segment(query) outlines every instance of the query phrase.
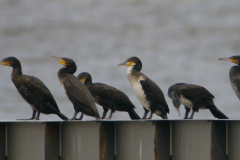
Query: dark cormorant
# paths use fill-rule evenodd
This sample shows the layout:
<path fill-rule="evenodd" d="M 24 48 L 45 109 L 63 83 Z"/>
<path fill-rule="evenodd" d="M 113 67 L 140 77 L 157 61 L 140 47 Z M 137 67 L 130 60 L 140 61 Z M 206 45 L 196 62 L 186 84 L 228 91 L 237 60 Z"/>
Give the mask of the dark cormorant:
<path fill-rule="evenodd" d="M 214 97 L 208 90 L 203 87 L 197 85 L 181 83 L 177 83 L 177 84 L 170 86 L 168 91 L 168 95 L 172 100 L 174 107 L 179 111 L 180 104 L 184 104 L 186 111 L 184 119 L 188 119 L 188 115 L 191 109 L 192 109 L 192 113 L 189 119 L 193 119 L 194 113 L 199 111 L 199 109 L 209 109 L 215 118 L 222 119 L 227 119 L 229 118 L 225 115 L 215 106 L 213 101 Z"/>
<path fill-rule="evenodd" d="M 32 117 L 29 119 L 25 119 L 27 120 L 31 120 L 35 119 L 39 121 L 40 113 L 49 114 L 57 114 L 61 119 L 65 120 L 69 119 L 66 116 L 61 113 L 56 102 L 55 102 L 54 98 L 49 90 L 44 84 L 42 81 L 35 77 L 27 75 L 22 75 L 21 63 L 20 62 L 17 58 L 13 57 L 7 57 L 0 62 L 1 65 L 9 66 L 13 68 L 13 70 L 11 76 L 12 81 L 16 87 L 18 91 L 25 101 L 32 107 L 33 111 Z M 36 113 L 37 111 L 37 115 L 36 117 Z"/>
<path fill-rule="evenodd" d="M 103 114 L 101 118 L 104 119 L 109 108 L 111 111 L 111 112 L 108 118 L 109 119 L 111 119 L 112 115 L 113 112 L 118 111 L 124 111 L 128 112 L 131 119 L 141 119 L 135 111 L 134 109 L 135 107 L 129 99 L 127 95 L 126 95 L 121 91 L 113 87 L 109 86 L 105 84 L 99 83 L 92 83 L 92 78 L 90 74 L 86 72 L 83 72 L 78 75 L 78 79 L 85 84 L 91 93 L 96 103 L 102 106 L 104 110 Z"/>
<path fill-rule="evenodd" d="M 145 111 L 144 115 L 142 119 L 146 119 L 146 117 L 149 111 L 150 111 L 150 115 L 147 119 L 151 119 L 153 114 L 154 113 L 160 116 L 164 119 L 167 119 L 167 113 L 169 113 L 169 109 L 165 99 L 163 93 L 156 83 L 154 82 L 142 73 L 140 72 L 142 68 L 142 64 L 139 58 L 135 57 L 131 57 L 124 62 L 118 65 L 118 66 L 122 66 L 122 65 L 126 66 L 130 66 L 127 71 L 127 75 L 131 85 L 138 99 L 143 106 L 143 107 Z"/>
<path fill-rule="evenodd" d="M 240 56 L 231 56 L 233 57 L 225 58 L 221 58 L 218 60 L 222 60 L 231 62 L 236 64 L 238 64 L 232 67 L 231 68 L 229 72 L 229 76 L 232 88 L 240 101 Z"/>
<path fill-rule="evenodd" d="M 66 58 L 59 58 L 55 56 L 51 57 L 54 58 L 58 60 L 60 64 L 61 64 L 66 67 L 61 68 L 58 72 L 58 77 L 62 86 L 63 86 L 66 94 L 70 101 L 73 103 L 75 111 L 72 120 L 76 120 L 76 115 L 77 117 L 78 112 L 83 112 L 78 120 L 82 120 L 83 116 L 83 114 L 94 117 L 97 119 L 100 118 L 100 117 L 92 96 L 88 89 L 86 88 L 84 84 L 82 84 L 73 74 L 77 71 L 77 67 L 75 63 L 72 59 Z"/>

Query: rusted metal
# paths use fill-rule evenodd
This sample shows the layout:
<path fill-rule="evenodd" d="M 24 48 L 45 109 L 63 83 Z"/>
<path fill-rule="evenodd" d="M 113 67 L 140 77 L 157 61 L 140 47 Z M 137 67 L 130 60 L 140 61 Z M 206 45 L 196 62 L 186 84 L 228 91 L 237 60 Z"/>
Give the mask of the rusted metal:
<path fill-rule="evenodd" d="M 115 152 L 114 154 L 115 148 L 115 122 L 102 122 L 100 126 L 100 133 L 99 137 L 100 149 L 100 160 L 114 160 L 115 158 Z"/>
<path fill-rule="evenodd" d="M 45 160 L 60 160 L 60 141 L 59 143 L 60 138 L 59 133 L 60 135 L 59 129 L 59 125 L 61 124 L 54 122 L 50 123 L 47 123 L 45 127 Z"/>
<path fill-rule="evenodd" d="M 168 121 L 158 121 L 156 122 L 155 123 L 155 137 L 154 142 L 155 146 L 154 150 L 155 154 L 155 160 L 170 160 L 170 122 Z"/>
<path fill-rule="evenodd" d="M 0 123 L 0 160 L 6 160 L 6 147 L 5 149 L 6 145 L 6 124 L 4 123 Z"/>
<path fill-rule="evenodd" d="M 15 160 L 49 160 L 63 160 L 67 159 L 88 160 L 115 160 L 143 160 L 147 159 L 164 160 L 203 160 L 226 160 L 226 149 L 228 144 L 228 156 L 229 160 L 233 160 L 240 159 L 240 152 L 238 151 L 240 147 L 239 134 L 240 136 L 240 121 L 222 120 L 170 120 L 122 121 L 111 121 L 99 120 L 97 121 L 65 121 L 61 122 L 49 121 L 16 121 L 4 122 L 0 121 L 0 157 L 4 160 L 8 159 Z M 226 128 L 226 123 L 228 123 L 228 128 Z"/>

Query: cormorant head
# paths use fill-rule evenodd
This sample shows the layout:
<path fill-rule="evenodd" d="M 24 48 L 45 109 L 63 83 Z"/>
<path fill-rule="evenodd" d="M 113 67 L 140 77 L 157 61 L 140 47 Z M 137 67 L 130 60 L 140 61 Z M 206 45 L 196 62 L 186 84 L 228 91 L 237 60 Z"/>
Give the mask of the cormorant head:
<path fill-rule="evenodd" d="M 81 73 L 80 73 L 77 77 L 80 81 L 84 83 L 87 82 L 91 82 L 92 84 L 92 80 L 91 75 L 87 72 L 83 72 Z"/>
<path fill-rule="evenodd" d="M 70 71 L 68 72 L 72 74 L 76 72 L 77 68 L 76 64 L 72 59 L 66 58 L 61 58 L 54 56 L 50 56 L 53 58 L 57 59 L 59 63 L 66 67 L 66 68 Z"/>
<path fill-rule="evenodd" d="M 121 66 L 133 66 L 136 70 L 140 71 L 142 68 L 142 64 L 141 60 L 137 57 L 131 57 L 124 62 L 119 64 L 118 67 Z"/>
<path fill-rule="evenodd" d="M 238 55 L 227 58 L 219 58 L 219 60 L 229 61 L 230 62 L 234 63 L 238 65 L 240 65 L 240 56 L 236 56 Z"/>
<path fill-rule="evenodd" d="M 13 57 L 6 57 L 8 58 L 4 58 L 0 63 L 0 65 L 3 65 L 13 67 L 16 65 L 19 65 L 20 63 L 20 62 L 17 58 Z"/>

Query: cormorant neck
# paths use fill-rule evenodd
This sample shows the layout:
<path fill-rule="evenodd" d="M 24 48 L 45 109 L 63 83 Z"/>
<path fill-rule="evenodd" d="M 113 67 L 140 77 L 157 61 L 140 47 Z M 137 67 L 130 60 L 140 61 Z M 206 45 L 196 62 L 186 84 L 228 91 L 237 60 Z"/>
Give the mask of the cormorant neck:
<path fill-rule="evenodd" d="M 76 72 L 77 68 L 78 67 L 74 64 L 70 64 L 72 65 L 69 65 L 60 69 L 59 72 L 60 73 L 65 73 L 74 74 Z"/>
<path fill-rule="evenodd" d="M 14 76 L 22 75 L 22 71 L 21 64 L 19 61 L 17 61 L 12 65 L 13 69 L 11 77 L 16 77 Z"/>
<path fill-rule="evenodd" d="M 141 71 L 142 67 L 142 62 L 139 60 L 133 67 L 133 69 L 137 71 Z"/>
<path fill-rule="evenodd" d="M 92 85 L 92 77 L 91 76 L 87 76 L 87 77 L 84 83 L 86 85 Z"/>
<path fill-rule="evenodd" d="M 67 66 L 66 65 L 67 72 L 71 74 L 74 74 L 76 72 L 77 68 L 76 64 L 75 63 Z"/>

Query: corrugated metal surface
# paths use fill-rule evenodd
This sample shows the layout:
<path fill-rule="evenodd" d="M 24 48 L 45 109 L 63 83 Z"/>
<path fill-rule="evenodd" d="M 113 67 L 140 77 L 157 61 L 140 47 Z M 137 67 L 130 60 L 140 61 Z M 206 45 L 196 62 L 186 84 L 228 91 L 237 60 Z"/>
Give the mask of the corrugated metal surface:
<path fill-rule="evenodd" d="M 206 120 L 156 120 L 148 121 L 107 121 L 102 120 L 98 121 L 33 121 L 0 121 L 0 160 L 33 160 L 60 160 L 58 159 L 67 160 L 140 160 L 203 160 L 227 160 L 225 159 L 233 160 L 240 159 L 240 153 L 238 150 L 240 147 L 239 135 L 240 131 L 240 121 Z"/>

